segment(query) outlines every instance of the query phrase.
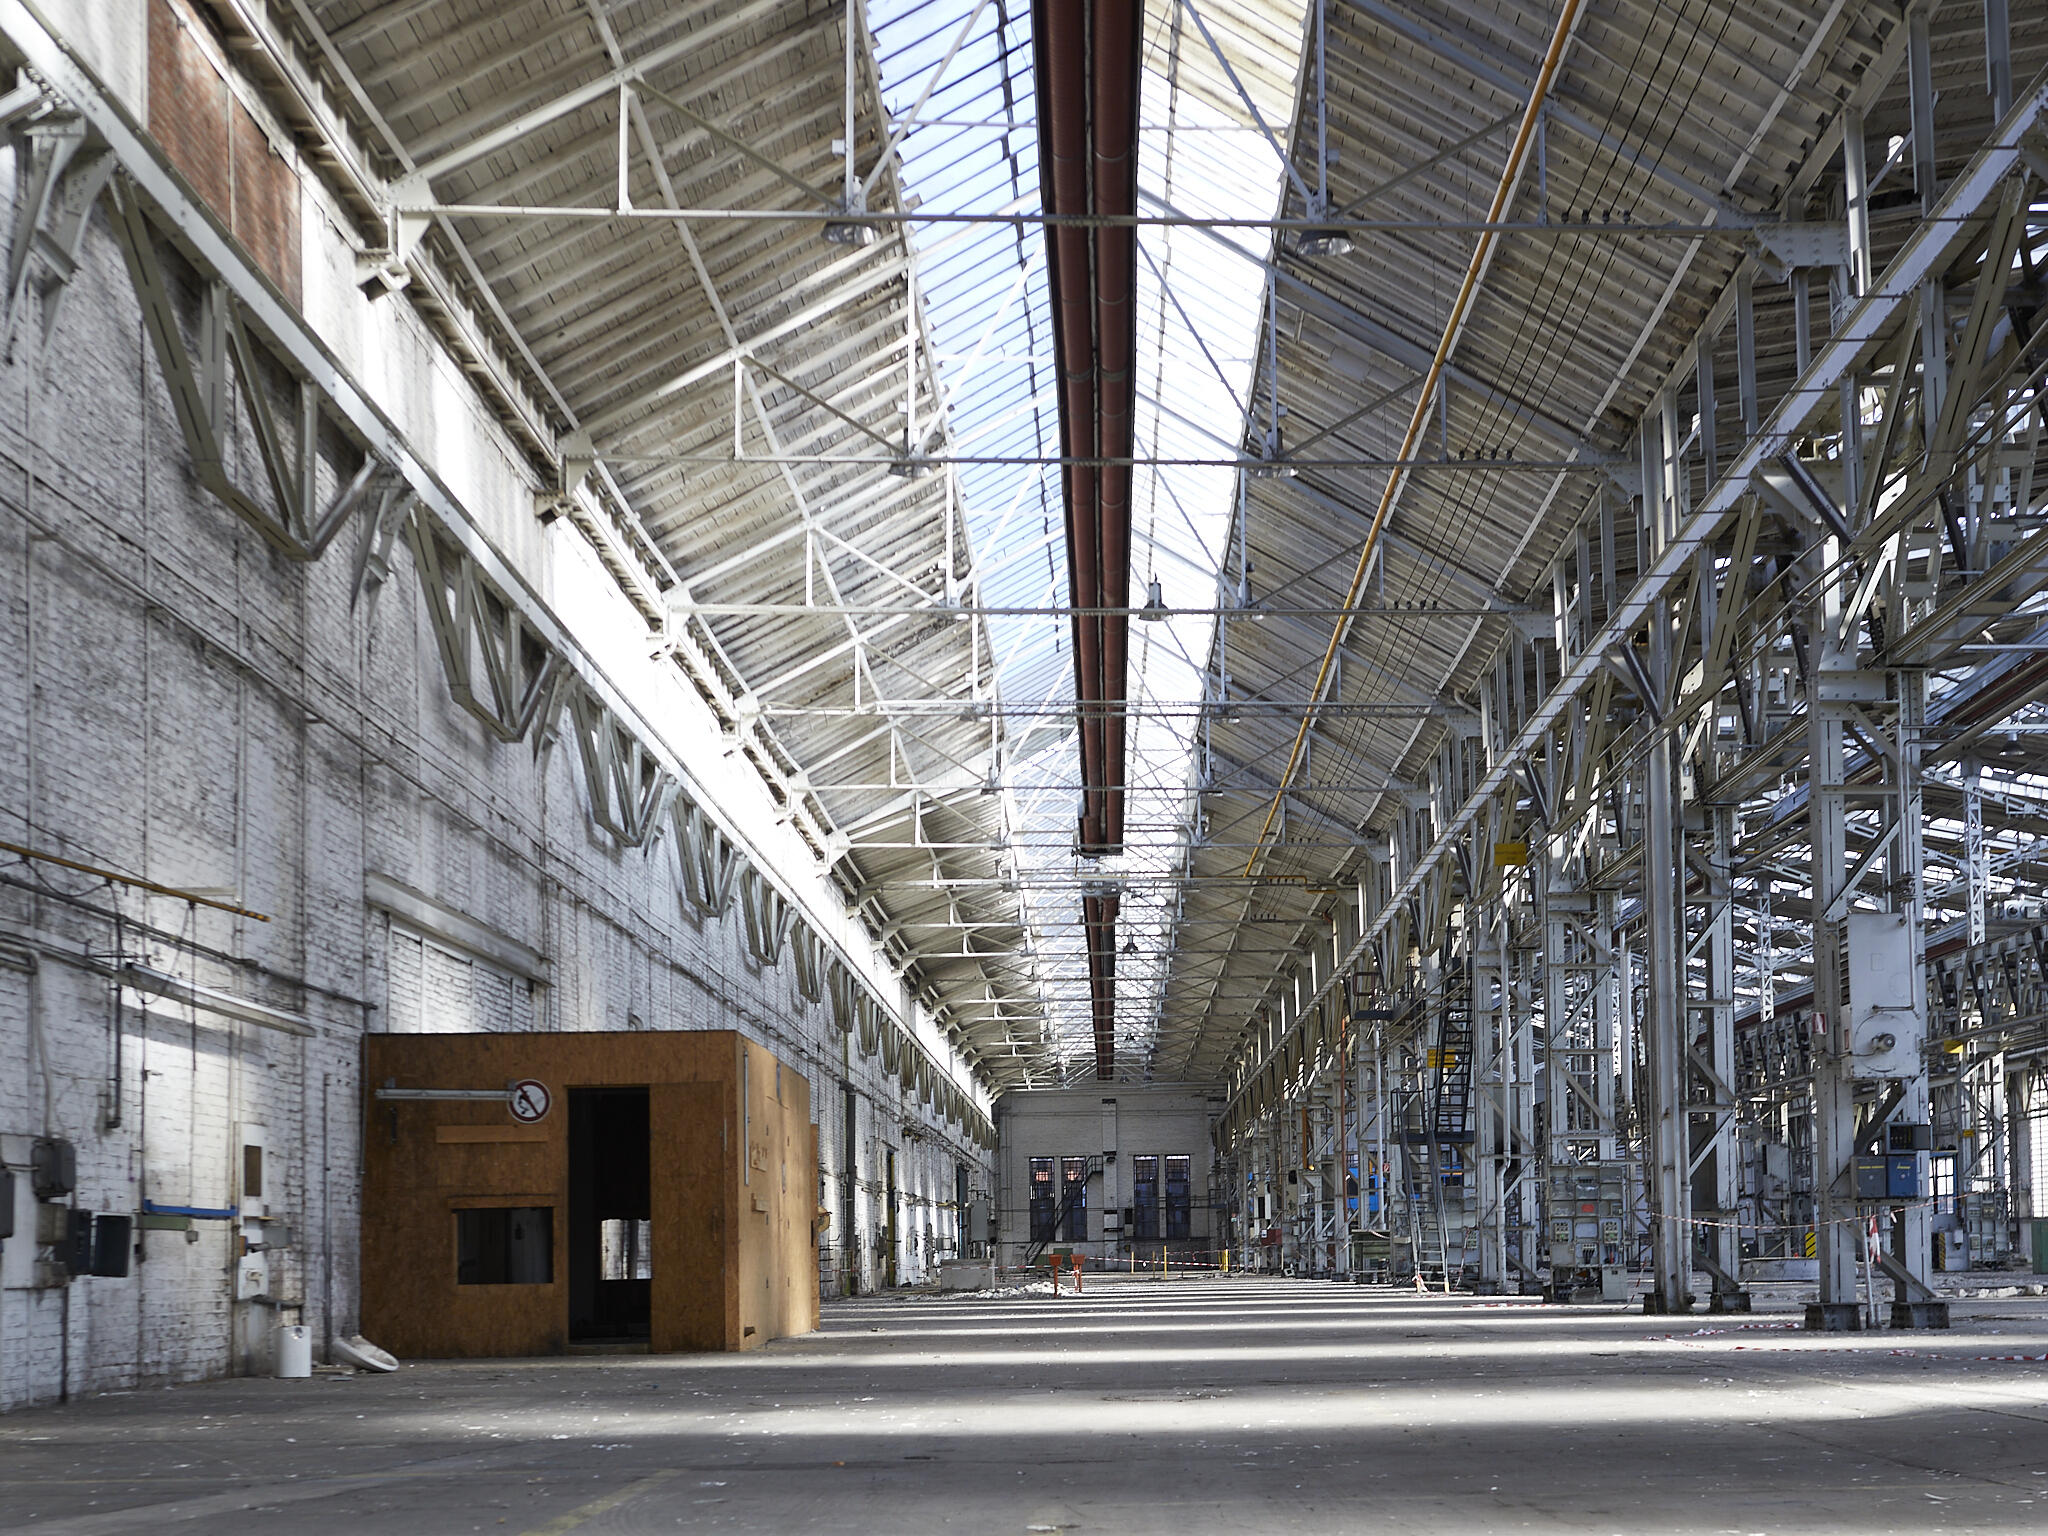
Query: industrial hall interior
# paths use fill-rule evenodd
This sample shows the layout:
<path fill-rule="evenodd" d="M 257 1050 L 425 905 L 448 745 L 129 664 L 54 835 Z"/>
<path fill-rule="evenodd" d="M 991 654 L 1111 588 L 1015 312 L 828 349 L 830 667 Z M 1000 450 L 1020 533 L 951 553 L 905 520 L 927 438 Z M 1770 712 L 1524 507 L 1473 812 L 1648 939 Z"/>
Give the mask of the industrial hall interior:
<path fill-rule="evenodd" d="M 881 1532 L 2039 1532 L 2048 1504 L 2048 0 L 0 0 L 0 1529 L 10 1533 Z"/>

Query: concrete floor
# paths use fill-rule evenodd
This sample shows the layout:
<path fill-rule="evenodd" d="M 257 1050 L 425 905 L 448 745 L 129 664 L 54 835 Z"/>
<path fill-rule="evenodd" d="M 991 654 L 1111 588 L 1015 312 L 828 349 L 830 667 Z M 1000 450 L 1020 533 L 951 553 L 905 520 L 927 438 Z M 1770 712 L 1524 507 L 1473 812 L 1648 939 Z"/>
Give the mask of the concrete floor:
<path fill-rule="evenodd" d="M 1753 1319 L 1653 1319 L 1611 1308 L 1564 1309 L 1298 1280 L 1093 1281 L 1082 1298 L 890 1298 L 828 1306 L 824 1332 L 745 1355 L 417 1364 L 394 1376 L 237 1381 L 118 1394 L 0 1419 L 0 1531 L 72 1536 L 125 1532 L 405 1533 L 846 1532 L 1141 1533 L 1567 1530 L 1603 1534 L 2048 1530 L 2048 1363 L 1977 1357 L 2048 1353 L 2048 1302 L 2024 1297 L 1959 1303 L 1950 1333 L 1812 1336 L 1789 1330 L 1793 1292 Z"/>

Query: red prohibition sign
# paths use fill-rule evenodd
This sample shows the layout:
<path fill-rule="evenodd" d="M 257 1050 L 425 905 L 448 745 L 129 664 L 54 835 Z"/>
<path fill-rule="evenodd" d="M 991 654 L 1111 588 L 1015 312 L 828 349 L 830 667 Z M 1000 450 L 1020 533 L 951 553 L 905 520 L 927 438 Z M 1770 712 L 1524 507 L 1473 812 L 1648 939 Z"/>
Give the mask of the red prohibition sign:
<path fill-rule="evenodd" d="M 523 1123 L 537 1123 L 545 1118 L 551 1107 L 551 1093 L 544 1083 L 533 1079 L 523 1079 L 512 1083 L 508 1091 L 508 1106 L 513 1119 Z"/>

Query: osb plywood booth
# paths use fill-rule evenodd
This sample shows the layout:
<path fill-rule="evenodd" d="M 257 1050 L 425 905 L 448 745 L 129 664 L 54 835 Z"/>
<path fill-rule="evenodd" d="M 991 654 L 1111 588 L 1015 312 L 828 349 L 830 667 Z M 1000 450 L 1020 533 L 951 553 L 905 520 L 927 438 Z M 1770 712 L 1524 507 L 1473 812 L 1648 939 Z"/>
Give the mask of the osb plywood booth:
<path fill-rule="evenodd" d="M 378 1035 L 365 1038 L 362 1328 L 371 1339 L 402 1357 L 532 1355 L 585 1347 L 672 1351 L 744 1349 L 817 1327 L 817 1146 L 806 1079 L 736 1032 L 605 1032 L 601 1033 Z"/>

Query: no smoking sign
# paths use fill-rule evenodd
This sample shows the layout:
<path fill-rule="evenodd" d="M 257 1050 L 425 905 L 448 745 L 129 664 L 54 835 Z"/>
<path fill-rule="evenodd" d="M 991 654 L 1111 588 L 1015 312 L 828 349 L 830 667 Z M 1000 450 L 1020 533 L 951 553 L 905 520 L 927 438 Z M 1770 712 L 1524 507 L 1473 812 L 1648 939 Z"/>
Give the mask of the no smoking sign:
<path fill-rule="evenodd" d="M 538 1123 L 546 1117 L 551 1107 L 551 1094 L 547 1086 L 538 1080 L 524 1079 L 512 1083 L 508 1091 L 508 1107 L 513 1118 L 522 1123 Z"/>

